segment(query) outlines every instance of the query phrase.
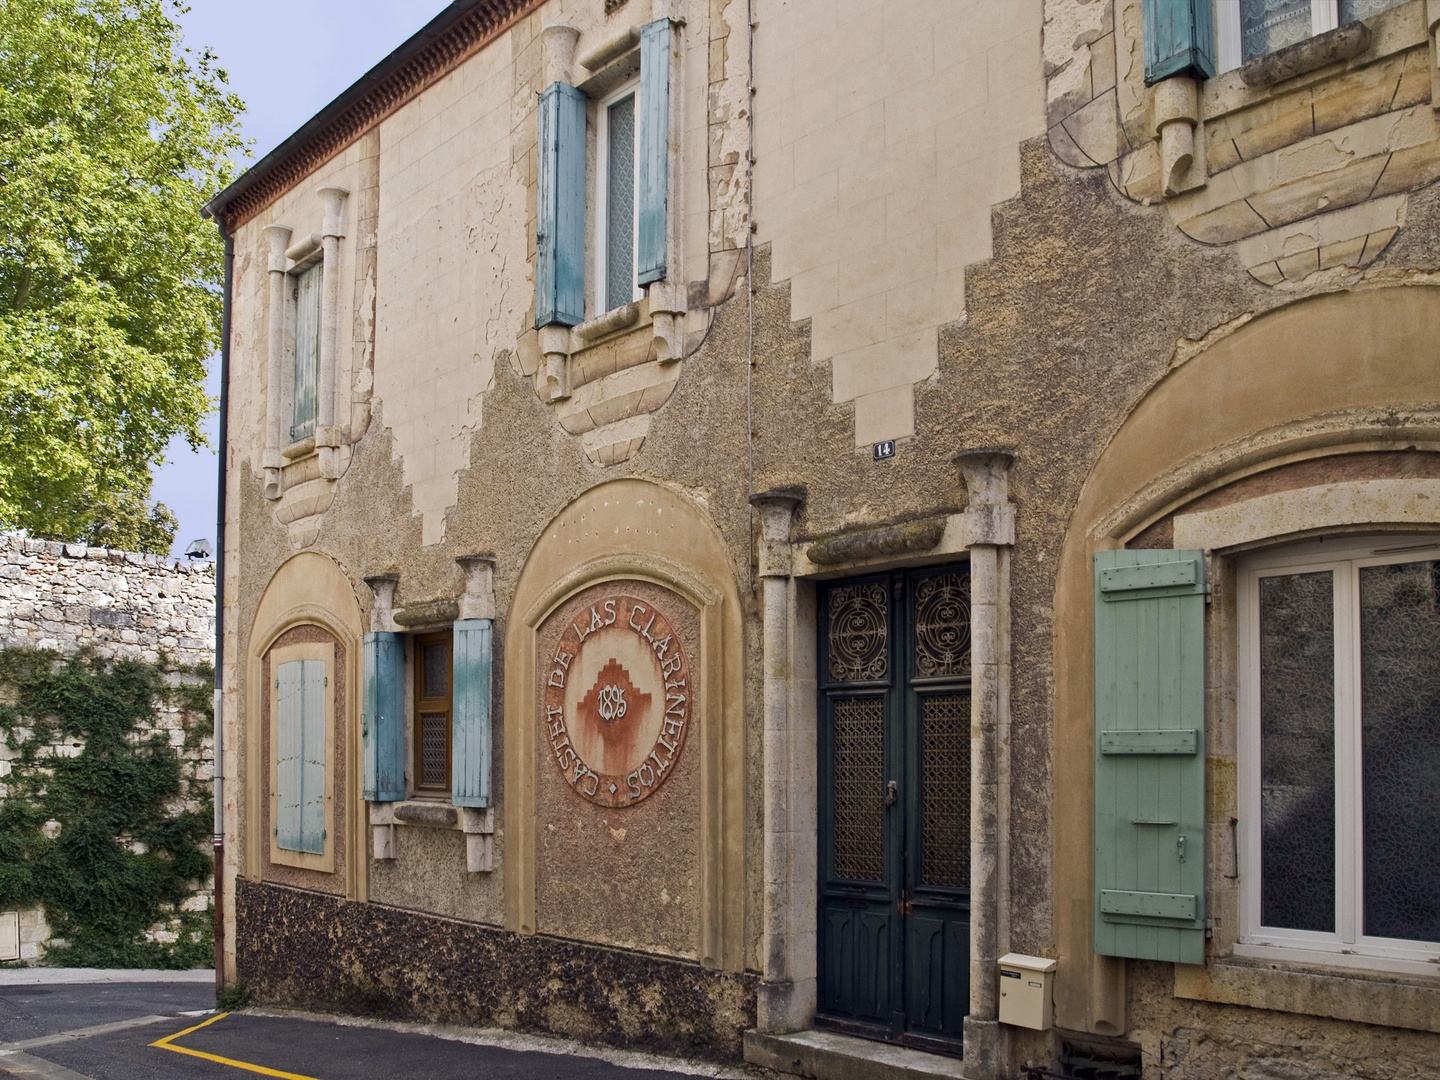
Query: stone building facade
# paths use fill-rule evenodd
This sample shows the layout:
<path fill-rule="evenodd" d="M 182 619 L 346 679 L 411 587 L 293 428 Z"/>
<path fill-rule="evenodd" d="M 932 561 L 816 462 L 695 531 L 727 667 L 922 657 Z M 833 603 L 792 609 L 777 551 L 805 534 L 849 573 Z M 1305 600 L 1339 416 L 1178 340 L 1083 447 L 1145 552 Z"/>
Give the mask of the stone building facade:
<path fill-rule="evenodd" d="M 3 535 L 0 546 L 0 648 L 49 649 L 66 655 L 87 648 L 100 657 L 134 659 L 156 664 L 163 656 L 178 667 L 214 663 L 215 564 L 195 563 L 157 556 Z M 51 933 L 42 908 L 0 914 L 0 919 L 13 918 L 15 954 L 0 958 L 41 961 Z M 201 738 L 197 752 L 183 754 L 182 775 L 186 783 L 208 784 L 213 777 L 213 737 Z M 180 707 L 167 703 L 157 711 L 157 727 L 177 749 L 183 746 L 188 719 Z M 205 911 L 213 890 L 209 883 L 185 901 L 185 910 Z M 0 799 L 16 752 L 0 743 Z M 175 941 L 176 922 L 152 926 L 148 936 L 157 941 Z M 78 754 L 80 744 L 66 741 L 50 748 L 54 755 Z"/>
<path fill-rule="evenodd" d="M 1138 1076 L 1415 1074 L 1440 1052 L 1436 865 L 1425 849 L 1439 744 L 1430 600 L 1440 564 L 1436 23 L 1431 0 L 1267 0 L 624 0 L 457 2 L 209 205 L 232 245 L 224 673 L 227 969 L 265 999 L 525 1027 L 831 1074 L 879 1040 L 955 1058 L 973 1079 L 1106 1062 Z M 1034 986 L 1046 1006 L 1028 1019 L 1013 1011 Z"/>

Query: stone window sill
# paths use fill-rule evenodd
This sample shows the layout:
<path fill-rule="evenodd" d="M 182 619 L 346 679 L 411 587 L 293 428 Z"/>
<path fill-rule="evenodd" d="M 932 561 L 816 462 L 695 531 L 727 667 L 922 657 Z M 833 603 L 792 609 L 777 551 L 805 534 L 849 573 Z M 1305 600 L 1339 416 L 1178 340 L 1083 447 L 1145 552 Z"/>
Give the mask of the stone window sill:
<path fill-rule="evenodd" d="M 1317 81 L 1333 77 L 1334 64 L 1345 63 L 1348 69 L 1360 68 L 1419 46 L 1428 46 L 1429 35 L 1425 20 L 1423 3 L 1412 3 L 1391 9 L 1366 20 L 1364 25 L 1368 38 L 1365 48 L 1355 56 L 1341 55 L 1354 46 L 1352 24 L 1299 44 L 1315 52 L 1311 60 L 1323 59 L 1325 40 L 1346 30 L 1350 35 L 1330 60 L 1313 69 L 1268 72 L 1267 60 L 1275 67 L 1272 57 L 1263 57 L 1209 79 L 1201 85 L 1200 115 L 1208 122 L 1256 104 L 1278 98 Z M 1264 83 L 1260 74 L 1262 68 L 1275 77 L 1274 81 Z M 1257 81 L 1256 85 L 1247 84 L 1246 73 Z M 1312 42 L 1322 42 L 1318 51 Z"/>
<path fill-rule="evenodd" d="M 1174 997 L 1234 1005 L 1431 1032 L 1440 1032 L 1440 971 L 1435 978 L 1393 975 L 1234 957 L 1216 959 L 1205 965 L 1174 965 Z"/>
<path fill-rule="evenodd" d="M 313 435 L 292 443 L 281 451 L 281 455 L 289 462 L 293 462 L 316 451 L 316 441 Z"/>

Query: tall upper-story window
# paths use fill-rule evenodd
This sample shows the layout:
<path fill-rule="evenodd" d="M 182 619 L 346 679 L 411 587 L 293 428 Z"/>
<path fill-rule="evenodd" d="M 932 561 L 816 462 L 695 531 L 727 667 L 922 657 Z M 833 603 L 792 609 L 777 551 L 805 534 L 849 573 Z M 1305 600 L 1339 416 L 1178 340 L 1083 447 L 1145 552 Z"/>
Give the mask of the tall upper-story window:
<path fill-rule="evenodd" d="M 596 302 L 601 313 L 621 307 L 639 298 L 635 259 L 637 235 L 637 121 L 640 90 L 639 81 L 635 80 L 600 101 L 597 110 L 597 142 L 596 195 L 597 223 L 596 265 L 597 277 Z"/>
<path fill-rule="evenodd" d="M 1220 71 L 1230 70 L 1244 63 L 1353 21 L 1365 19 L 1400 3 L 1405 0 L 1215 0 L 1215 26 L 1218 50 L 1218 67 Z"/>
<path fill-rule="evenodd" d="M 1440 701 L 1440 539 L 1386 536 L 1350 542 L 1332 540 L 1251 559 L 1240 572 L 1240 876 L 1242 888 L 1241 951 L 1273 956 L 1280 950 L 1353 963 L 1409 962 L 1429 970 L 1440 957 Z"/>
<path fill-rule="evenodd" d="M 291 275 L 291 298 L 294 314 L 294 348 L 292 417 L 290 437 L 292 443 L 314 435 L 317 415 L 322 305 L 322 286 L 323 262 L 316 262 L 306 269 Z"/>

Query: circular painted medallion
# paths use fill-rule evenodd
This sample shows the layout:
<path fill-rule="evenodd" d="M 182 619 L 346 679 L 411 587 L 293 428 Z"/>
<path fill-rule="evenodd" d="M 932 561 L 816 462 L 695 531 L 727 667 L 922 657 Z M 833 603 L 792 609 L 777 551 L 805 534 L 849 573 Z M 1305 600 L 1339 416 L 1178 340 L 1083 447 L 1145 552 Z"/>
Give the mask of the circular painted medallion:
<path fill-rule="evenodd" d="M 629 806 L 653 794 L 670 774 L 684 746 L 690 718 L 691 688 L 690 672 L 680 637 L 667 617 L 651 602 L 619 594 L 601 598 L 579 611 L 561 633 L 544 687 L 541 721 L 554 760 L 568 784 L 583 798 L 606 807 Z"/>

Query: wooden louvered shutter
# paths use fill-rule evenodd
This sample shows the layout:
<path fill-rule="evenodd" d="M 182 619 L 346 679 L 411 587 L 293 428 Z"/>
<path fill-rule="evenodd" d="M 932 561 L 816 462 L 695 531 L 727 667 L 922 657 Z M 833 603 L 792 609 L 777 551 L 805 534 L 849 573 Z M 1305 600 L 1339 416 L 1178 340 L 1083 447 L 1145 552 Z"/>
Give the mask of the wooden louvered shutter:
<path fill-rule="evenodd" d="M 276 802 L 275 834 L 279 848 L 296 851 L 302 850 L 302 814 L 304 763 L 304 725 L 303 660 L 277 665 L 276 674 L 278 688 Z"/>
<path fill-rule="evenodd" d="M 1211 78 L 1215 72 L 1215 39 L 1212 0 L 1144 0 L 1142 10 L 1144 37 L 1145 81 L 1147 86 L 1173 76 L 1185 75 L 1198 79 Z"/>
<path fill-rule="evenodd" d="M 1201 551 L 1119 550 L 1094 555 L 1095 679 L 1095 871 L 1094 948 L 1098 954 L 1200 964 L 1204 957 L 1205 778 L 1204 705 L 1204 603 L 1203 560 Z"/>
<path fill-rule="evenodd" d="M 365 634 L 363 645 L 362 738 L 363 776 L 363 798 L 370 802 L 402 801 L 405 795 L 404 770 L 405 745 L 404 648 L 399 635 L 387 632 Z"/>
<path fill-rule="evenodd" d="M 672 33 L 670 19 L 660 19 L 645 25 L 641 35 L 641 78 L 638 153 L 638 228 L 637 281 L 642 285 L 665 279 L 667 274 L 667 195 L 669 144 L 669 85 Z"/>
<path fill-rule="evenodd" d="M 557 81 L 542 92 L 539 103 L 536 286 L 536 328 L 556 323 L 574 326 L 584 320 L 586 108 L 584 95 L 571 86 Z"/>
<path fill-rule="evenodd" d="M 451 800 L 454 805 L 481 808 L 488 807 L 491 761 L 490 707 L 491 703 L 491 641 L 492 625 L 490 619 L 457 620 L 453 625 L 452 756 Z"/>
<path fill-rule="evenodd" d="M 300 815 L 300 851 L 317 854 L 323 853 L 326 834 L 325 824 L 326 768 L 326 717 L 325 698 L 328 683 L 324 660 L 305 660 L 300 662 L 302 669 L 302 712 L 303 746 Z"/>

